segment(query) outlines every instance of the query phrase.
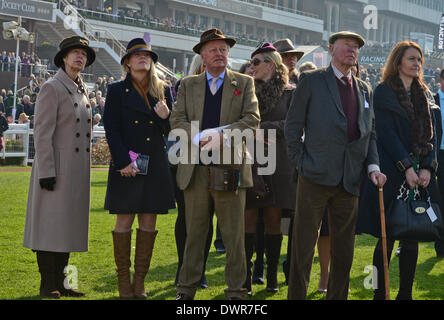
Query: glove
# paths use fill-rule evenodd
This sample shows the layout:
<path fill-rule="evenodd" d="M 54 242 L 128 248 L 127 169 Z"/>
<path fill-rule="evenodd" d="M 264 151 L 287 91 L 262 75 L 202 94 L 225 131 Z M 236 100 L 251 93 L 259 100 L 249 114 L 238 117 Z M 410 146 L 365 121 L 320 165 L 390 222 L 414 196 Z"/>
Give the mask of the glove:
<path fill-rule="evenodd" d="M 45 189 L 49 191 L 53 191 L 54 190 L 54 186 L 56 182 L 56 178 L 54 177 L 50 177 L 48 178 L 43 178 L 39 179 L 39 182 L 42 189 Z"/>

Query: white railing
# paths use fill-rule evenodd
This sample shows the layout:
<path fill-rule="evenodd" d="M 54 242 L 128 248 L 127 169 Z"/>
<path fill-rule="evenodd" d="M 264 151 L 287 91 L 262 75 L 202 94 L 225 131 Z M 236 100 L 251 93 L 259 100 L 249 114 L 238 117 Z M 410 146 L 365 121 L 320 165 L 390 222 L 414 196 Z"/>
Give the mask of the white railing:
<path fill-rule="evenodd" d="M 30 163 L 33 163 L 35 154 L 34 141 L 34 130 L 30 128 L 29 123 L 25 124 L 9 124 L 9 129 L 4 132 L 3 136 L 5 143 L 5 147 L 0 153 L 0 158 L 4 159 L 7 157 L 14 157 L 19 158 L 23 157 L 23 162 L 21 163 L 25 166 Z M 93 130 L 92 135 L 93 139 L 93 146 L 97 139 L 105 137 L 105 132 L 103 128 L 100 128 Z"/>
<path fill-rule="evenodd" d="M 23 165 L 27 165 L 28 161 L 29 147 L 29 138 L 30 134 L 29 123 L 25 124 L 9 124 L 9 129 L 3 133 L 3 138 L 5 142 L 5 147 L 0 153 L 0 157 L 4 159 L 7 157 L 23 157 Z"/>

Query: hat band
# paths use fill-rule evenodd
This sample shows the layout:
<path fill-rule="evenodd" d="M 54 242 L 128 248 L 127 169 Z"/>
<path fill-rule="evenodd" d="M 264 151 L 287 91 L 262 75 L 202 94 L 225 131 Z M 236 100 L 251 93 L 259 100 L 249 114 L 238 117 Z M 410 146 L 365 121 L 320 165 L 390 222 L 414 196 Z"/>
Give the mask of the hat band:
<path fill-rule="evenodd" d="M 127 53 L 131 53 L 130 52 L 140 48 L 144 48 L 150 51 L 151 51 L 150 47 L 144 44 L 138 44 L 140 45 L 135 45 L 127 50 Z"/>

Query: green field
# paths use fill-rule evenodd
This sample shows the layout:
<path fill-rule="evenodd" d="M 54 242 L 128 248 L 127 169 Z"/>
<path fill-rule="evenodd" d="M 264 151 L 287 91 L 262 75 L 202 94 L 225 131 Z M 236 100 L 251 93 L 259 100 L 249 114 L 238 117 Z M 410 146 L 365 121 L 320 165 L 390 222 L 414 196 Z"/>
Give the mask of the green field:
<path fill-rule="evenodd" d="M 30 250 L 22 247 L 28 187 L 30 172 L 11 172 L 12 167 L 0 167 L 0 299 L 41 299 L 38 295 L 40 278 L 34 253 Z M 89 251 L 84 253 L 71 253 L 70 264 L 76 267 L 78 276 L 79 290 L 86 292 L 86 300 L 118 299 L 111 233 L 116 219 L 103 210 L 103 206 L 107 180 L 107 171 L 92 170 L 92 177 Z M 146 280 L 148 299 L 161 300 L 170 300 L 175 298 L 174 280 L 177 264 L 177 255 L 174 236 L 174 226 L 177 214 L 175 210 L 166 215 L 158 216 L 157 228 L 159 232 L 156 242 L 150 270 Z M 433 243 L 421 244 L 413 294 L 414 299 L 435 300 L 444 298 L 444 260 L 436 258 Z M 349 300 L 368 300 L 372 298 L 372 290 L 366 289 L 364 284 L 370 275 L 364 269 L 371 264 L 373 251 L 376 240 L 369 236 L 361 235 L 356 238 L 355 257 L 351 275 Z M 206 273 L 209 285 L 207 289 L 197 291 L 196 299 L 202 300 L 225 299 L 224 292 L 225 287 L 224 274 L 225 255 L 218 254 L 212 245 L 208 260 Z M 284 237 L 278 278 L 281 290 L 275 294 L 267 293 L 264 285 L 253 285 L 253 300 L 285 300 L 287 295 L 287 288 L 282 270 L 282 262 L 285 258 L 288 237 Z M 316 293 L 319 276 L 319 262 L 316 254 L 312 272 L 311 281 L 308 295 L 308 299 L 324 299 L 324 296 Z M 395 298 L 399 285 L 398 260 L 393 256 L 390 271 L 391 297 Z M 137 228 L 137 219 L 133 228 Z"/>

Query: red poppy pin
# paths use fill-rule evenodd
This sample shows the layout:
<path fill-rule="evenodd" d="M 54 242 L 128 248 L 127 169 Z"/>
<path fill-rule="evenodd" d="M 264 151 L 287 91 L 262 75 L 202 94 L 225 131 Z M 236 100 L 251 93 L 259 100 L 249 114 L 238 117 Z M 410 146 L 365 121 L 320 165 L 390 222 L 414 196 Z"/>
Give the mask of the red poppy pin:
<path fill-rule="evenodd" d="M 237 90 L 234 92 L 234 96 L 239 96 L 241 94 L 241 90 L 237 89 L 239 90 Z"/>

